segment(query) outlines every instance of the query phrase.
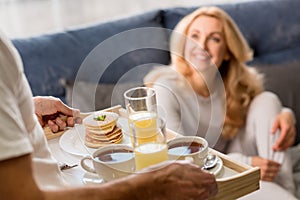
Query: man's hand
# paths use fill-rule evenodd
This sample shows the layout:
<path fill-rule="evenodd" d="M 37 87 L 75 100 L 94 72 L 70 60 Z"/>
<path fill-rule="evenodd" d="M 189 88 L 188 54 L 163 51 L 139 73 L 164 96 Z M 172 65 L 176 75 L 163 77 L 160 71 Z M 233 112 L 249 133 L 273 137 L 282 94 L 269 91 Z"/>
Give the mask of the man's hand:
<path fill-rule="evenodd" d="M 34 102 L 35 110 L 35 112 L 42 127 L 43 126 L 48 125 L 54 133 L 64 129 L 68 126 L 73 127 L 75 123 L 81 123 L 81 118 L 79 117 L 80 113 L 80 111 L 76 109 L 73 109 L 64 104 L 59 98 L 51 97 L 44 97 L 38 96 L 33 98 Z"/>
<path fill-rule="evenodd" d="M 285 111 L 283 110 L 276 118 L 272 128 L 271 131 L 274 135 L 277 129 L 280 129 L 280 135 L 277 141 L 276 142 L 273 146 L 273 150 L 276 151 L 280 151 L 285 150 L 293 145 L 295 141 L 296 134 L 296 130 L 295 126 L 294 117 L 291 111 Z"/>
<path fill-rule="evenodd" d="M 140 171 L 136 175 L 139 180 L 135 180 L 134 184 L 139 185 L 136 187 L 140 187 L 139 191 L 137 194 L 140 199 L 146 198 L 151 199 L 163 199 L 182 200 L 189 199 L 187 200 L 200 199 L 207 199 L 216 195 L 218 190 L 216 180 L 213 174 L 207 173 L 200 169 L 200 167 L 188 161 L 166 161 L 156 165 L 151 166 Z M 145 180 L 151 179 L 150 184 L 149 180 L 146 185 L 145 184 Z M 151 187 L 151 190 L 147 189 Z"/>

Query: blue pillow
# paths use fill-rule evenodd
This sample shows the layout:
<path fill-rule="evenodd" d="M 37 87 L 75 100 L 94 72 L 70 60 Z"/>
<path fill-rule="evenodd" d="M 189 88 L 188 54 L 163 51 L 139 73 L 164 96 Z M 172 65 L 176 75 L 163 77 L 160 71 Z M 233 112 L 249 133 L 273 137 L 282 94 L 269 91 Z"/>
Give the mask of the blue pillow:
<path fill-rule="evenodd" d="M 161 27 L 161 11 L 157 10 L 150 12 L 125 18 L 78 29 L 70 30 L 64 32 L 48 34 L 29 38 L 14 39 L 13 42 L 20 54 L 24 64 L 24 70 L 32 89 L 34 95 L 52 95 L 64 99 L 65 94 L 65 90 L 60 81 L 61 79 L 74 80 L 78 70 L 87 55 L 99 44 L 114 35 L 127 30 L 144 27 Z M 104 80 L 108 82 L 114 82 L 109 79 L 115 76 L 114 71 L 122 71 L 125 66 L 133 66 L 142 62 L 139 58 L 141 56 L 150 58 L 155 58 L 154 62 L 168 63 L 169 57 L 159 51 L 146 50 L 147 54 L 139 52 L 138 56 L 130 52 L 128 57 L 121 57 L 121 61 L 115 61 L 110 68 L 112 72 L 106 73 Z M 157 42 L 164 44 L 166 40 L 165 34 L 161 36 Z M 101 59 L 97 65 L 101 68 Z M 119 45 L 114 47 L 118 49 Z"/>
<path fill-rule="evenodd" d="M 254 58 L 255 59 L 248 64 L 251 65 L 259 65 L 278 64 L 296 62 L 300 63 L 300 44 L 298 47 L 292 48 L 284 49 L 280 51 L 273 52 L 269 54 L 261 55 Z"/>

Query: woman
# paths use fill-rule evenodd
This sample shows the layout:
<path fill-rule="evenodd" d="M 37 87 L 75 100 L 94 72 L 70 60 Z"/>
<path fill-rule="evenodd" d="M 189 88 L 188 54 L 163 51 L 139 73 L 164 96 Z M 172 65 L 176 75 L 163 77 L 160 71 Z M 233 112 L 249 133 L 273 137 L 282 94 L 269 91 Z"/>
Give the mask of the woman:
<path fill-rule="evenodd" d="M 171 38 L 171 67 L 156 69 L 145 77 L 145 85 L 152 86 L 156 89 L 158 104 L 162 109 L 161 115 L 166 115 L 168 128 L 186 135 L 198 135 L 206 138 L 211 146 L 225 153 L 229 153 L 233 157 L 250 165 L 261 167 L 261 181 L 274 181 L 283 187 L 280 198 L 286 197 L 294 198 L 289 192 L 294 193 L 291 164 L 287 151 L 274 151 L 274 145 L 279 133 L 270 134 L 273 124 L 281 120 L 287 120 L 289 125 L 293 127 L 293 117 L 291 113 L 282 111 L 282 106 L 276 95 L 269 92 L 263 92 L 263 86 L 261 76 L 253 69 L 246 66 L 245 62 L 252 59 L 252 52 L 238 28 L 229 15 L 219 8 L 215 7 L 205 7 L 197 10 L 183 18 L 175 28 Z M 265 194 L 269 192 L 263 189 L 269 188 L 270 183 L 262 183 L 261 192 Z M 280 188 L 278 185 L 271 183 L 271 190 Z M 288 142 L 290 146 L 293 139 Z M 289 138 L 286 134 L 285 138 Z"/>

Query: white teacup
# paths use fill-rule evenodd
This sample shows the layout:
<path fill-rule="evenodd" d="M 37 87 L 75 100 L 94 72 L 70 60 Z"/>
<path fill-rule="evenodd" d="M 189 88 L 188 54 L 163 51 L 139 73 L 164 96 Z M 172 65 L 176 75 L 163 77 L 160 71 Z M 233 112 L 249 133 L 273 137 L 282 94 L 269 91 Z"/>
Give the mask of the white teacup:
<path fill-rule="evenodd" d="M 133 148 L 127 145 L 123 144 L 112 144 L 107 146 L 102 147 L 95 151 L 92 156 L 88 155 L 82 158 L 81 163 L 82 168 L 89 172 L 97 174 L 107 182 L 119 178 L 132 174 L 135 170 L 135 164 Z M 93 162 L 93 167 L 89 166 L 85 161 L 90 160 Z"/>
<path fill-rule="evenodd" d="M 196 136 L 182 136 L 184 137 L 179 137 L 168 141 L 168 154 L 169 160 L 191 160 L 196 164 L 200 166 L 202 166 L 206 157 L 208 153 L 208 143 L 204 138 Z"/>

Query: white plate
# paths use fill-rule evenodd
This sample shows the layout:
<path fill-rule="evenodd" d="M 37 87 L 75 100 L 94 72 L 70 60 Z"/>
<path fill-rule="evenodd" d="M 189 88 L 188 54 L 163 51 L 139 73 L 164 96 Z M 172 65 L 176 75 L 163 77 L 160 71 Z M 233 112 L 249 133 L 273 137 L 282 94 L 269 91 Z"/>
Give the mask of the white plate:
<path fill-rule="evenodd" d="M 216 166 L 208 170 L 206 171 L 208 171 L 216 176 L 220 173 L 223 167 L 223 163 L 222 159 L 217 156 L 217 162 Z"/>
<path fill-rule="evenodd" d="M 84 156 L 88 154 L 91 154 L 96 151 L 96 149 L 87 147 L 84 143 L 85 131 L 85 127 L 81 124 L 79 124 L 74 127 L 68 130 L 60 137 L 59 142 L 60 147 L 66 152 L 71 154 L 80 156 Z M 122 144 L 126 144 L 131 145 L 130 142 L 130 138 L 128 134 L 128 123 L 126 118 L 121 118 L 121 116 L 118 120 L 117 125 L 122 128 L 123 135 Z"/>

